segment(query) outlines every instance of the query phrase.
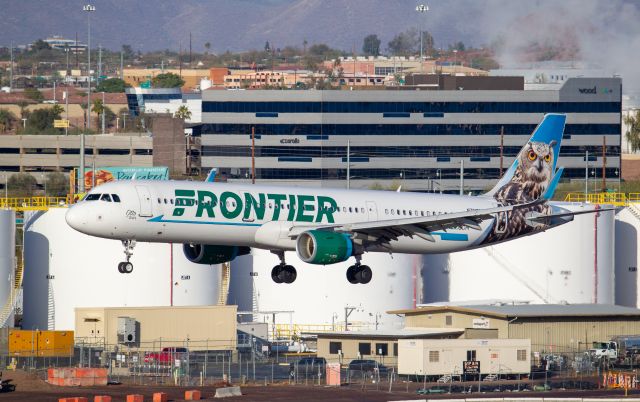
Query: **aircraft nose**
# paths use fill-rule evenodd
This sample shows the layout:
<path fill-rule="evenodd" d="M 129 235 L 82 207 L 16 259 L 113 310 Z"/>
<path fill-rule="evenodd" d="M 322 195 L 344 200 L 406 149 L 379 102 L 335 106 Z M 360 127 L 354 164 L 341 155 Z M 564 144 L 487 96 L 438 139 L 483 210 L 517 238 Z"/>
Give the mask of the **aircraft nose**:
<path fill-rule="evenodd" d="M 66 212 L 65 217 L 67 224 L 76 230 L 81 231 L 86 224 L 86 214 L 83 207 L 80 205 L 74 205 Z"/>

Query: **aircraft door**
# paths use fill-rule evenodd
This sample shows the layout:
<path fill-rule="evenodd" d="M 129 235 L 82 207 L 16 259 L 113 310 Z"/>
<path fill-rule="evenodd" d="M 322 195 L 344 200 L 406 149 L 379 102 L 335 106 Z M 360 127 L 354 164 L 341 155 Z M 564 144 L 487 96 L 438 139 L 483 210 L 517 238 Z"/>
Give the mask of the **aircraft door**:
<path fill-rule="evenodd" d="M 136 186 L 136 190 L 138 194 L 140 205 L 139 216 L 144 217 L 152 217 L 152 205 L 151 196 L 149 190 L 147 186 Z"/>
<path fill-rule="evenodd" d="M 366 205 L 368 216 L 368 220 L 371 221 L 376 221 L 378 220 L 378 216 L 377 207 L 374 201 L 366 201 Z"/>

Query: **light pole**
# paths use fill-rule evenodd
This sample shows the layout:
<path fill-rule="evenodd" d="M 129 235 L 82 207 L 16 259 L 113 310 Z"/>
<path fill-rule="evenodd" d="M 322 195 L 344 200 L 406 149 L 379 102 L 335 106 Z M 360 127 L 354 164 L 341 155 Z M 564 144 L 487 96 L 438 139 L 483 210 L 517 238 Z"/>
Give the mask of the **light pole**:
<path fill-rule="evenodd" d="M 102 95 L 102 104 L 101 123 L 101 128 L 102 134 L 105 134 L 105 107 L 106 109 L 105 102 L 105 93 L 103 90 Z"/>
<path fill-rule="evenodd" d="M 441 174 L 441 169 L 437 169 L 438 184 L 439 188 L 439 193 L 442 194 Z"/>
<path fill-rule="evenodd" d="M 88 93 L 87 100 L 87 131 L 90 130 L 91 106 L 91 59 L 90 24 L 90 18 L 91 12 L 95 12 L 96 8 L 92 4 L 88 4 L 82 7 L 87 14 L 88 37 L 87 46 L 88 63 L 87 70 Z M 85 190 L 84 180 L 85 160 L 85 132 L 81 133 L 80 150 L 80 160 L 78 186 L 78 191 L 82 194 Z"/>
<path fill-rule="evenodd" d="M 421 73 L 423 69 L 423 33 L 422 29 L 419 29 L 420 37 L 420 61 Z M 420 13 L 421 14 L 425 14 L 428 10 L 429 12 L 429 8 L 427 5 L 421 4 L 417 6 L 416 7 L 416 11 Z"/>

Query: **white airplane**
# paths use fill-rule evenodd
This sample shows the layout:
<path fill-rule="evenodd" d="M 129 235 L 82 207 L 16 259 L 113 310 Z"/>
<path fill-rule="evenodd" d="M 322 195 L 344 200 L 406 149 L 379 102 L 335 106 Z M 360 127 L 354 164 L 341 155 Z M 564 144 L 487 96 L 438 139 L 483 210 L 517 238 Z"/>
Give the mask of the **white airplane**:
<path fill-rule="evenodd" d="M 326 265 L 341 262 L 353 257 L 356 262 L 346 270 L 348 282 L 366 284 L 372 279 L 372 270 L 360 262 L 364 252 L 411 253 L 420 254 L 453 252 L 486 246 L 539 232 L 571 221 L 576 213 L 548 204 L 564 169 L 555 169 L 566 118 L 561 114 L 547 114 L 507 172 L 490 192 L 477 197 L 443 194 L 291 187 L 184 181 L 121 181 L 104 184 L 92 189 L 82 201 L 72 206 L 66 214 L 66 221 L 71 227 L 85 234 L 122 241 L 126 259 L 117 266 L 121 274 L 133 271 L 131 259 L 136 242 L 167 242 L 182 243 L 186 258 L 194 263 L 215 264 L 231 261 L 238 255 L 248 254 L 251 248 L 267 249 L 278 255 L 282 263 L 272 268 L 271 277 L 277 283 L 292 283 L 297 275 L 295 268 L 285 262 L 285 251 L 296 251 L 299 258 L 306 263 Z"/>

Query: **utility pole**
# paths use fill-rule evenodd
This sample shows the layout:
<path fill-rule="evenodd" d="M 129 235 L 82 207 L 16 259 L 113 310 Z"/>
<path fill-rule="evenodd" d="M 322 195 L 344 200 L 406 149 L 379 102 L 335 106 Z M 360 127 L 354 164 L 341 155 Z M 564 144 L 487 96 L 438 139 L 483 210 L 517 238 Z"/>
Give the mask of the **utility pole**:
<path fill-rule="evenodd" d="M 13 53 L 13 42 L 11 42 L 10 49 L 10 80 L 9 82 L 10 92 L 12 92 L 13 86 L 12 88 L 13 80 L 13 66 L 14 62 Z"/>
<path fill-rule="evenodd" d="M 251 139 L 252 139 L 251 154 L 251 174 L 252 184 L 255 184 L 255 126 L 252 126 Z"/>
<path fill-rule="evenodd" d="M 88 4 L 83 7 L 83 11 L 87 12 L 88 39 L 87 48 L 88 61 L 87 70 L 88 85 L 87 108 L 87 122 L 86 131 L 90 130 L 91 113 L 91 60 L 90 56 L 91 52 L 90 47 L 90 18 L 91 12 L 95 12 L 96 8 L 92 5 Z M 85 167 L 85 132 L 82 132 L 80 138 L 80 159 L 79 174 L 78 189 L 80 193 L 84 193 L 85 189 L 84 175 Z"/>
<path fill-rule="evenodd" d="M 101 128 L 102 134 L 105 134 L 105 111 L 106 107 L 105 102 L 105 93 L 103 90 L 102 95 L 102 104 L 101 123 Z"/>
<path fill-rule="evenodd" d="M 348 140 L 347 143 L 347 160 L 346 158 L 347 164 L 347 170 L 346 174 L 347 184 L 347 189 L 350 189 L 350 140 Z"/>
<path fill-rule="evenodd" d="M 600 191 L 605 192 L 606 190 L 606 142 L 606 138 L 607 137 L 603 136 L 602 159 L 603 157 L 602 168 L 602 190 Z"/>
<path fill-rule="evenodd" d="M 460 184 L 459 195 L 463 195 L 464 183 L 464 160 L 461 160 L 460 163 Z"/>
<path fill-rule="evenodd" d="M 123 52 L 121 49 L 120 56 L 120 79 L 123 80 L 124 80 L 123 65 Z"/>
<path fill-rule="evenodd" d="M 75 47 L 76 65 L 76 69 L 80 68 L 79 67 L 79 59 L 78 42 L 78 34 L 76 31 L 75 40 Z"/>
<path fill-rule="evenodd" d="M 356 307 L 345 306 L 345 331 L 348 331 L 348 318 L 351 314 L 356 308 Z"/>
<path fill-rule="evenodd" d="M 190 31 L 189 36 L 189 63 L 191 69 L 192 57 L 192 34 Z"/>
<path fill-rule="evenodd" d="M 503 158 L 504 154 L 503 150 L 504 146 L 504 126 L 501 126 L 500 139 L 500 177 L 502 177 L 503 173 Z"/>
<path fill-rule="evenodd" d="M 102 49 L 100 44 L 99 46 L 99 51 L 98 70 L 98 76 L 96 82 L 98 85 L 100 81 L 100 77 L 102 76 Z"/>
<path fill-rule="evenodd" d="M 590 152 L 586 151 L 585 158 L 585 198 L 587 197 L 588 193 L 588 173 L 589 157 L 589 153 Z"/>

